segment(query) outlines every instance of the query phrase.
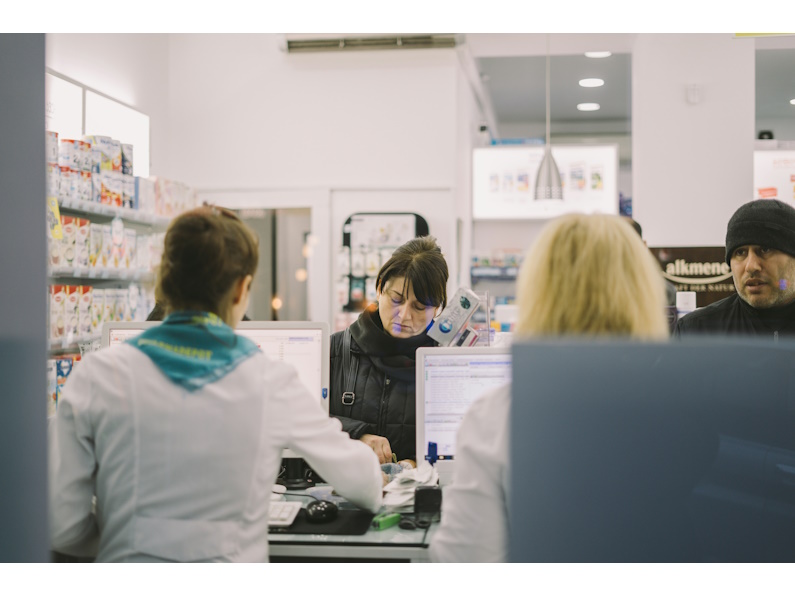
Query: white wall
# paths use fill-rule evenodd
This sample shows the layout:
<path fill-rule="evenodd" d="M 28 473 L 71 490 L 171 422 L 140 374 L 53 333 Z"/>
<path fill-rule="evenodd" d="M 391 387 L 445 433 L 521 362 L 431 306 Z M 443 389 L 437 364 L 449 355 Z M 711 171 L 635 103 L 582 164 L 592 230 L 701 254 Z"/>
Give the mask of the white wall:
<path fill-rule="evenodd" d="M 632 69 L 633 215 L 641 224 L 649 246 L 723 246 L 727 221 L 738 206 L 752 199 L 755 119 L 755 45 L 753 39 L 735 39 L 732 34 L 638 34 L 633 50 Z M 694 106 L 686 102 L 686 87 L 689 83 L 701 85 L 703 100 Z"/>
<path fill-rule="evenodd" d="M 196 35 L 170 35 L 170 113 L 174 176 L 202 189 L 327 187 L 334 188 L 450 188 L 455 178 L 455 54 L 453 49 L 296 54 L 285 54 L 277 48 L 278 36 L 269 34 Z"/>
<path fill-rule="evenodd" d="M 169 177 L 168 148 L 169 131 L 168 64 L 168 34 L 46 34 L 46 66 L 89 87 L 93 88 L 137 109 L 150 117 L 150 172 Z"/>

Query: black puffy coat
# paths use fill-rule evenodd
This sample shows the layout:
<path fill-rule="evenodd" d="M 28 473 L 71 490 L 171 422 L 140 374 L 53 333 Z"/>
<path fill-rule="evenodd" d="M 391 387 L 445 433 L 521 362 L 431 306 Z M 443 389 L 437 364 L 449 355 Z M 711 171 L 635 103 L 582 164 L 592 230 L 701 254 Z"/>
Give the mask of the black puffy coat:
<path fill-rule="evenodd" d="M 357 370 L 354 386 L 355 397 L 352 406 L 342 404 L 345 376 L 343 361 L 343 331 L 331 335 L 330 358 L 330 414 L 342 422 L 343 430 L 355 440 L 367 433 L 386 437 L 393 452 L 399 460 L 406 459 L 416 460 L 415 434 L 416 426 L 415 391 L 415 353 L 417 348 L 424 346 L 437 346 L 436 342 L 423 333 L 410 338 L 395 338 L 384 331 L 377 308 L 368 308 L 351 327 L 351 367 Z"/>

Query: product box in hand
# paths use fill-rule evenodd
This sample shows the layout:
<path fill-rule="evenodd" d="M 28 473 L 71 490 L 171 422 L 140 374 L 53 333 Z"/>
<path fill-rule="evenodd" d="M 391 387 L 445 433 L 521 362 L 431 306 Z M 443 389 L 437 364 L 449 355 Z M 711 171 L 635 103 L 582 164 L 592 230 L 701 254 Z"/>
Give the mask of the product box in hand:
<path fill-rule="evenodd" d="M 91 319 L 91 333 L 95 335 L 101 333 L 103 321 L 104 321 L 104 311 L 105 291 L 104 289 L 94 288 L 92 292 Z"/>
<path fill-rule="evenodd" d="M 64 287 L 66 292 L 65 301 L 65 321 L 66 325 L 65 332 L 66 337 L 69 342 L 73 342 L 79 334 L 79 286 L 75 285 L 69 285 Z"/>
<path fill-rule="evenodd" d="M 464 288 L 459 288 L 444 310 L 433 323 L 427 335 L 438 342 L 440 346 L 449 346 L 460 331 L 464 329 L 469 319 L 480 303 L 479 297 L 471 290 Z"/>
<path fill-rule="evenodd" d="M 59 158 L 59 136 L 57 132 L 51 131 L 45 131 L 45 161 L 48 163 L 57 163 Z"/>
<path fill-rule="evenodd" d="M 76 224 L 75 247 L 76 254 L 75 259 L 75 267 L 80 268 L 86 268 L 89 266 L 90 244 L 90 229 L 91 223 L 88 219 L 80 218 L 75 218 Z"/>
<path fill-rule="evenodd" d="M 102 267 L 103 233 L 103 225 L 91 222 L 89 228 L 89 264 L 91 268 Z"/>
<path fill-rule="evenodd" d="M 60 245 L 60 265 L 68 267 L 74 267 L 76 258 L 76 250 L 77 218 L 70 216 L 65 216 L 61 216 L 62 239 Z"/>
<path fill-rule="evenodd" d="M 92 305 L 93 297 L 92 295 L 93 287 L 88 285 L 82 285 L 78 287 L 79 302 L 78 311 L 78 326 L 79 334 L 83 336 L 92 334 Z"/>
<path fill-rule="evenodd" d="M 50 331 L 49 336 L 51 340 L 60 340 L 64 337 L 66 332 L 65 311 L 66 287 L 63 285 L 50 285 L 49 308 Z"/>
<path fill-rule="evenodd" d="M 47 418 L 51 417 L 55 415 L 57 403 L 57 382 L 56 359 L 47 359 Z"/>
<path fill-rule="evenodd" d="M 121 144 L 121 170 L 123 174 L 131 176 L 133 175 L 133 144 Z"/>

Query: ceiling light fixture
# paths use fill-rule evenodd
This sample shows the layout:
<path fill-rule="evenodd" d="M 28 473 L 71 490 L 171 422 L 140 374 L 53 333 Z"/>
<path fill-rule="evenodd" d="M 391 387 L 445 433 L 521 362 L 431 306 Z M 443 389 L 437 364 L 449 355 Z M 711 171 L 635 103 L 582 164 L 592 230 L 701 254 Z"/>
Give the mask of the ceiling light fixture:
<path fill-rule="evenodd" d="M 585 56 L 589 58 L 604 58 L 609 57 L 613 54 L 612 53 L 608 51 L 594 51 L 590 52 L 585 52 Z"/>
<path fill-rule="evenodd" d="M 549 34 L 547 34 L 546 40 L 546 143 L 543 157 L 536 177 L 535 194 L 534 196 L 535 200 L 543 200 L 547 199 L 562 200 L 562 186 L 560 174 L 551 152 L 550 131 L 550 67 Z"/>
<path fill-rule="evenodd" d="M 589 88 L 600 87 L 604 85 L 604 80 L 597 78 L 587 78 L 579 80 L 579 86 Z"/>
<path fill-rule="evenodd" d="M 577 109 L 581 111 L 595 111 L 600 109 L 600 105 L 597 103 L 581 103 L 577 105 Z"/>
<path fill-rule="evenodd" d="M 795 105 L 795 98 L 794 98 L 790 100 L 790 104 Z"/>

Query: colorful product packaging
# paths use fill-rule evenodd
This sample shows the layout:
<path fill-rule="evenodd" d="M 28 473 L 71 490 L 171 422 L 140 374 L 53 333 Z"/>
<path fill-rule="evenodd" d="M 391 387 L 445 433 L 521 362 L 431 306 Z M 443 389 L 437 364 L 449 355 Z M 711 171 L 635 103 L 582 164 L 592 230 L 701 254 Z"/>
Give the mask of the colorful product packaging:
<path fill-rule="evenodd" d="M 76 196 L 75 181 L 73 171 L 70 167 L 61 165 L 59 167 L 60 173 L 59 173 L 58 196 L 60 202 L 71 201 Z"/>
<path fill-rule="evenodd" d="M 54 285 L 50 286 L 49 309 L 50 332 L 49 336 L 51 340 L 60 340 L 64 337 L 66 332 L 65 309 L 66 287 L 62 285 Z"/>
<path fill-rule="evenodd" d="M 74 267 L 76 258 L 76 232 L 77 225 L 75 217 L 61 215 L 61 225 L 63 237 L 60 244 L 60 265 L 68 267 Z"/>
<path fill-rule="evenodd" d="M 76 224 L 75 251 L 76 249 L 75 267 L 80 268 L 86 268 L 89 266 L 90 244 L 90 229 L 91 223 L 88 219 L 80 218 L 75 218 Z"/>
<path fill-rule="evenodd" d="M 95 335 L 100 334 L 102 330 L 102 326 L 104 318 L 105 289 L 94 288 L 92 291 L 91 316 L 91 333 Z"/>
<path fill-rule="evenodd" d="M 61 139 L 59 145 L 58 162 L 60 166 L 69 168 L 73 170 L 80 171 L 81 159 L 79 147 L 79 141 L 72 139 Z"/>
<path fill-rule="evenodd" d="M 102 267 L 103 234 L 102 226 L 103 225 L 91 222 L 89 228 L 89 266 L 93 268 Z"/>
<path fill-rule="evenodd" d="M 124 243 L 124 249 L 123 253 L 124 257 L 124 267 L 128 269 L 136 269 L 136 259 L 137 235 L 135 230 L 130 228 L 125 228 L 124 233 L 125 238 Z"/>
<path fill-rule="evenodd" d="M 79 290 L 79 286 L 75 285 L 69 285 L 64 287 L 66 294 L 64 302 L 65 313 L 64 318 L 66 326 L 65 331 L 66 337 L 70 343 L 79 335 L 79 301 L 80 297 Z"/>
<path fill-rule="evenodd" d="M 121 176 L 122 200 L 122 207 L 133 209 L 135 200 L 135 181 L 134 177 L 123 174 Z"/>
<path fill-rule="evenodd" d="M 79 304 L 78 309 L 78 328 L 80 336 L 86 336 L 92 334 L 92 316 L 93 318 L 92 304 L 93 298 L 92 293 L 93 287 L 88 285 L 82 285 L 78 287 Z"/>
<path fill-rule="evenodd" d="M 46 136 L 45 139 L 45 159 L 47 163 L 57 163 L 59 158 L 59 146 L 58 133 L 53 131 L 45 131 Z"/>
<path fill-rule="evenodd" d="M 91 172 L 92 166 L 91 147 L 91 143 L 86 141 L 77 141 L 79 153 L 79 168 L 81 172 Z"/>
<path fill-rule="evenodd" d="M 102 224 L 102 240 L 101 263 L 101 267 L 106 268 L 113 267 L 113 248 L 111 228 L 110 224 Z"/>
<path fill-rule="evenodd" d="M 55 415 L 57 404 L 57 382 L 56 359 L 47 359 L 47 417 L 49 418 Z"/>
<path fill-rule="evenodd" d="M 47 197 L 58 197 L 60 189 L 60 166 L 55 162 L 48 162 L 46 168 L 46 191 Z"/>
<path fill-rule="evenodd" d="M 135 185 L 135 194 L 133 207 L 143 213 L 155 213 L 155 182 L 149 179 L 138 177 L 134 177 Z"/>
<path fill-rule="evenodd" d="M 122 173 L 126 175 L 133 176 L 133 144 L 121 144 Z"/>
<path fill-rule="evenodd" d="M 111 267 L 116 268 L 124 267 L 124 261 L 125 257 L 124 244 L 125 237 L 124 232 L 124 226 L 122 221 L 119 217 L 115 217 L 110 224 L 111 234 Z"/>
<path fill-rule="evenodd" d="M 93 188 L 92 173 L 89 171 L 80 171 L 80 179 L 79 198 L 84 201 L 93 201 Z"/>
<path fill-rule="evenodd" d="M 109 289 L 105 289 L 103 319 L 103 323 L 117 321 L 115 320 L 116 304 L 115 306 L 116 298 L 116 290 L 108 288 Z"/>

